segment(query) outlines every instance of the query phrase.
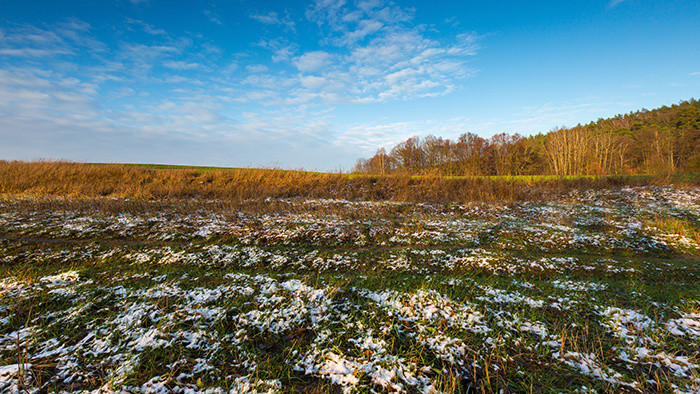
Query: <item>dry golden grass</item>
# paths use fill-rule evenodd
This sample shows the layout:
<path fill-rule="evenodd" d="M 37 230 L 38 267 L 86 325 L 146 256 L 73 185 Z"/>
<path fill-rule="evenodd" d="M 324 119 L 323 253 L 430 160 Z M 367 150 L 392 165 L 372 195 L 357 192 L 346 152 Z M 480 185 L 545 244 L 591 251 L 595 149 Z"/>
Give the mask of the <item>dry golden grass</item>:
<path fill-rule="evenodd" d="M 53 196 L 77 198 L 112 197 L 140 200 L 193 199 L 243 201 L 265 198 L 326 198 L 356 200 L 387 200 L 421 202 L 510 201 L 538 199 L 554 191 L 565 191 L 575 188 L 596 188 L 635 184 L 647 184 L 661 181 L 656 178 L 631 178 L 617 177 L 532 180 L 528 182 L 511 179 L 391 176 L 350 176 L 346 174 L 319 173 L 265 169 L 157 168 L 118 164 L 91 164 L 45 161 L 30 162 L 16 161 L 0 161 L 0 193 L 10 195 Z"/>

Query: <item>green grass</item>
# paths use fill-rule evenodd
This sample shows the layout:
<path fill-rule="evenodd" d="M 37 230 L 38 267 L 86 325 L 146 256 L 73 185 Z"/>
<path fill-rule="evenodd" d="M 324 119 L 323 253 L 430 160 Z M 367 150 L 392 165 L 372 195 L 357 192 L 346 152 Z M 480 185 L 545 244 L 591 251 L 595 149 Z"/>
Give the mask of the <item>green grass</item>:
<path fill-rule="evenodd" d="M 0 365 L 33 364 L 9 383 L 49 391 L 143 389 L 216 389 L 240 391 L 247 388 L 288 392 L 339 392 L 352 386 L 357 392 L 388 391 L 400 383 L 409 392 L 430 387 L 446 392 L 581 392 L 585 388 L 596 392 L 696 390 L 700 378 L 698 337 L 681 326 L 683 321 L 700 321 L 700 244 L 680 245 L 671 236 L 663 248 L 652 242 L 663 235 L 694 231 L 700 209 L 697 191 L 645 187 L 631 191 L 611 190 L 596 192 L 595 198 L 570 196 L 548 202 L 535 201 L 509 205 L 444 206 L 299 202 L 233 212 L 217 206 L 193 209 L 160 203 L 128 212 L 94 202 L 93 209 L 73 209 L 84 205 L 28 205 L 19 200 L 0 202 L 0 287 Z M 221 222 L 227 225 L 204 237 L 196 235 L 204 226 Z M 60 282 L 47 277 L 74 271 Z"/>

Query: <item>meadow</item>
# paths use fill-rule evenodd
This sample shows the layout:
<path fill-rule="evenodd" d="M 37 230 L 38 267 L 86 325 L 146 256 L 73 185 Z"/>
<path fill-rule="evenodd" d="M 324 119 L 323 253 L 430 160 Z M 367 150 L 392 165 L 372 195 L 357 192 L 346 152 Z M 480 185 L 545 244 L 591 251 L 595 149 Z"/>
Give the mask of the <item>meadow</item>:
<path fill-rule="evenodd" d="M 501 392 L 505 393 L 554 392 L 663 392 L 694 393 L 700 391 L 700 189 L 695 178 L 462 179 L 394 177 L 350 177 L 346 175 L 270 170 L 203 170 L 107 165 L 1 162 L 0 171 L 0 392 L 318 392 Z"/>

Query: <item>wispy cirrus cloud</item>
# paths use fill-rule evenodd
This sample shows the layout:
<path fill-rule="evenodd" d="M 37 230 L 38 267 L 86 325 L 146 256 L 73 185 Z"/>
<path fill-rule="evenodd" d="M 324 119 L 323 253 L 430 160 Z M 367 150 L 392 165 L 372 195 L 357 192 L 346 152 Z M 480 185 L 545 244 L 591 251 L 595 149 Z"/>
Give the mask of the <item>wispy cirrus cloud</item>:
<path fill-rule="evenodd" d="M 165 30 L 157 28 L 154 25 L 143 22 L 143 21 L 130 18 L 126 19 L 127 26 L 138 27 L 148 34 L 155 36 L 166 36 L 167 34 Z"/>
<path fill-rule="evenodd" d="M 149 100 L 138 106 L 129 104 L 121 107 L 104 108 L 99 86 L 76 78 L 35 68 L 0 70 L 0 138 L 3 142 L 0 147 L 0 158 L 34 159 L 48 157 L 87 161 L 179 162 L 194 164 L 257 166 L 264 165 L 324 169 L 324 162 L 352 162 L 355 152 L 337 146 L 334 141 L 336 132 L 328 121 L 316 114 L 311 118 L 300 112 L 271 109 L 264 112 L 248 113 L 234 118 L 225 114 L 225 102 L 218 97 L 204 92 L 191 91 L 161 99 Z M 139 96 L 139 92 L 132 89 L 119 92 L 121 97 Z M 291 149 L 299 153 L 298 158 L 291 160 L 285 155 Z"/>
<path fill-rule="evenodd" d="M 476 123 L 466 117 L 456 117 L 437 121 L 432 120 L 388 122 L 381 123 L 361 122 L 350 126 L 341 132 L 338 138 L 338 144 L 352 146 L 354 150 L 361 152 L 366 156 L 373 154 L 379 148 L 390 149 L 397 144 L 413 136 L 425 136 L 430 134 L 446 138 L 455 139 L 466 130 L 475 130 Z"/>
<path fill-rule="evenodd" d="M 295 56 L 298 51 L 298 45 L 290 41 L 285 37 L 278 37 L 271 39 L 262 39 L 256 43 L 256 46 L 263 48 L 272 52 L 271 59 L 274 63 L 283 62 L 288 62 Z"/>
<path fill-rule="evenodd" d="M 261 13 L 251 14 L 250 17 L 255 20 L 261 23 L 271 25 L 278 25 L 283 27 L 290 31 L 294 31 L 296 24 L 291 18 L 288 13 L 281 17 L 277 12 L 271 11 L 267 13 Z"/>
<path fill-rule="evenodd" d="M 25 48 L 2 48 L 0 51 L 0 55 L 32 58 L 39 57 L 45 57 L 59 55 L 70 54 L 71 52 L 67 50 L 61 49 L 47 49 Z"/>
<path fill-rule="evenodd" d="M 85 25 L 76 25 L 68 23 L 62 23 L 51 29 L 46 29 L 28 25 L 6 30 L 0 36 L 0 55 L 24 57 L 41 57 L 59 55 L 66 55 L 74 53 L 78 46 L 84 45 L 82 41 L 75 39 L 86 29 Z"/>
<path fill-rule="evenodd" d="M 559 126 L 571 127 L 576 125 L 575 119 L 585 118 L 594 119 L 611 106 L 618 104 L 606 99 L 598 97 L 587 97 L 581 99 L 558 103 L 546 103 L 541 105 L 524 107 L 521 111 L 511 115 L 511 119 L 502 121 L 500 127 L 516 132 L 525 133 L 536 131 L 545 131 L 548 127 Z"/>
<path fill-rule="evenodd" d="M 376 142 L 398 142 L 380 130 L 399 132 L 400 124 L 339 127 L 334 125 L 334 106 L 411 100 L 416 98 L 444 95 L 459 89 L 462 80 L 472 75 L 467 64 L 478 48 L 478 35 L 433 35 L 430 30 L 413 22 L 414 11 L 383 0 L 349 3 L 315 2 L 306 10 L 305 19 L 293 20 L 289 14 L 276 11 L 248 15 L 259 23 L 265 35 L 249 43 L 250 50 L 231 53 L 221 44 L 194 33 L 175 34 L 138 19 L 126 19 L 127 28 L 119 33 L 117 38 L 103 36 L 114 32 L 101 30 L 103 42 L 93 36 L 92 26 L 74 18 L 54 25 L 4 27 L 0 33 L 0 97 L 13 97 L 12 101 L 0 99 L 0 130 L 16 133 L 0 151 L 14 157 L 31 158 L 53 156 L 41 152 L 67 152 L 66 157 L 82 160 L 110 160 L 110 141 L 120 141 L 122 151 L 134 152 L 129 161 L 151 161 L 166 157 L 178 145 L 216 153 L 203 162 L 203 155 L 177 155 L 183 162 L 210 164 L 231 164 L 260 163 L 261 155 L 279 159 L 294 144 L 298 159 L 269 163 L 318 169 L 325 162 L 352 164 L 360 147 L 370 147 L 361 132 L 375 130 Z M 303 25 L 319 35 L 310 44 L 302 46 L 295 37 Z M 41 148 L 28 142 L 42 133 L 52 142 Z M 153 146 L 160 137 L 164 143 L 153 156 L 136 142 Z M 89 149 L 81 143 L 67 144 L 64 140 L 92 141 L 101 148 Z M 415 124 L 405 130 L 418 131 L 424 124 Z M 246 147 L 255 146 L 255 153 Z"/>
<path fill-rule="evenodd" d="M 410 100 L 415 98 L 445 95 L 455 91 L 460 85 L 460 81 L 473 74 L 468 65 L 469 58 L 475 54 L 478 48 L 479 37 L 475 34 L 463 33 L 448 39 L 431 37 L 425 27 L 413 24 L 415 10 L 399 6 L 389 1 L 378 0 L 354 2 L 319 0 L 312 3 L 306 11 L 307 22 L 315 24 L 325 33 L 319 36 L 319 48 L 298 53 L 284 47 L 269 45 L 262 46 L 276 52 L 271 54 L 274 62 L 285 62 L 299 73 L 294 74 L 286 70 L 278 71 L 277 76 L 295 81 L 294 88 L 290 91 L 279 92 L 279 103 L 363 103 Z M 276 42 L 272 39 L 265 42 Z"/>
<path fill-rule="evenodd" d="M 198 69 L 202 67 L 199 63 L 180 61 L 174 61 L 170 60 L 172 61 L 167 61 L 163 63 L 163 66 L 169 68 L 177 70 L 191 70 Z"/>
<path fill-rule="evenodd" d="M 203 13 L 207 18 L 208 19 L 212 22 L 219 25 L 223 25 L 223 23 L 221 19 L 217 13 L 211 10 L 204 10 Z"/>
<path fill-rule="evenodd" d="M 608 3 L 608 7 L 611 8 L 615 7 L 624 2 L 629 0 L 612 0 Z"/>
<path fill-rule="evenodd" d="M 89 29 L 73 28 L 76 33 L 71 39 L 54 25 L 43 29 L 31 26 L 3 29 L 0 39 L 5 53 L 0 58 L 0 154 L 3 158 L 33 159 L 47 157 L 89 161 L 173 162 L 230 165 L 276 165 L 322 169 L 325 161 L 352 162 L 355 153 L 333 144 L 335 132 L 329 122 L 314 113 L 267 106 L 279 95 L 280 89 L 291 88 L 289 79 L 271 77 L 267 65 L 252 63 L 237 66 L 235 61 L 213 62 L 219 51 L 212 51 L 207 42 L 198 42 L 196 37 L 187 39 L 166 34 L 149 34 L 149 40 L 123 40 L 110 46 L 101 44 L 104 54 L 90 51 L 95 57 L 85 63 L 85 51 L 79 50 L 81 38 L 90 38 Z M 229 102 L 244 98 L 251 106 L 264 105 L 254 114 L 243 115 L 231 110 Z M 298 159 L 290 159 L 286 156 L 290 149 L 300 152 Z M 223 72 L 236 69 L 246 72 L 228 75 Z M 28 63 L 40 53 L 40 61 Z M 147 26 L 133 22 L 140 30 Z M 158 72 L 162 67 L 170 71 L 166 73 Z M 249 82 L 256 87 L 248 90 Z"/>

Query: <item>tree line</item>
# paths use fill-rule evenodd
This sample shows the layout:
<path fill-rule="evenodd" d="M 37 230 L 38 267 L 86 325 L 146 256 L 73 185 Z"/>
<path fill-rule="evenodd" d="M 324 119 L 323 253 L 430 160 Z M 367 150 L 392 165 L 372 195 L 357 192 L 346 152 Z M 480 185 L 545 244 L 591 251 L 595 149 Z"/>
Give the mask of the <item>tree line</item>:
<path fill-rule="evenodd" d="M 486 139 L 470 132 L 460 135 L 455 141 L 431 135 L 424 137 L 412 137 L 394 147 L 389 151 L 381 147 L 372 158 L 358 160 L 353 172 L 371 174 L 399 174 L 456 176 L 517 175 L 572 175 L 700 173 L 700 102 L 694 99 L 652 110 L 644 109 L 570 128 L 562 127 L 530 136 L 500 133 Z"/>

